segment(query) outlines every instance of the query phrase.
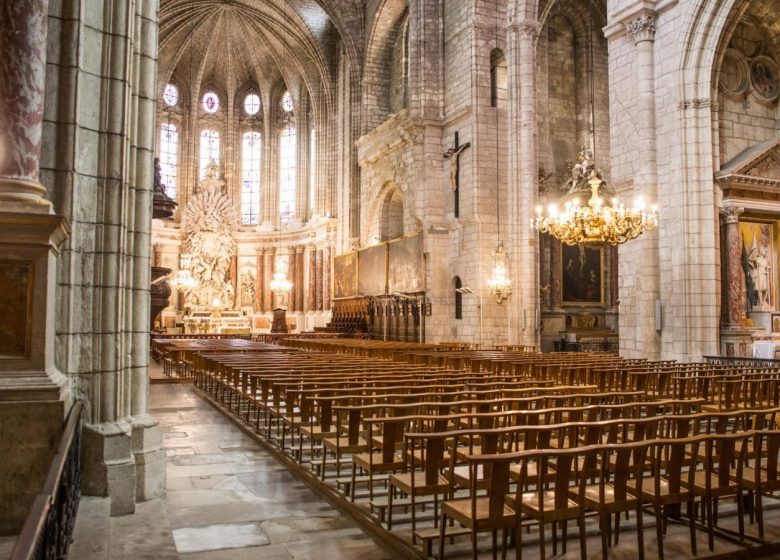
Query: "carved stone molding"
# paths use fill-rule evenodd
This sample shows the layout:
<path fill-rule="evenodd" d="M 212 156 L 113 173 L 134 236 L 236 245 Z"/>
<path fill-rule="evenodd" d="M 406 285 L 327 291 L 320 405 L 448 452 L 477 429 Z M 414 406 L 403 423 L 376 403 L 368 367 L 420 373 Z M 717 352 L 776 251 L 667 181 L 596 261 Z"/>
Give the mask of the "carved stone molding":
<path fill-rule="evenodd" d="M 633 38 L 635 43 L 639 43 L 645 41 L 653 41 L 656 30 L 656 20 L 655 16 L 643 15 L 628 23 L 627 29 L 629 33 Z"/>
<path fill-rule="evenodd" d="M 521 36 L 529 37 L 535 40 L 538 38 L 541 28 L 540 24 L 538 22 L 531 20 L 524 20 L 517 22 L 513 22 L 509 24 L 508 28 L 510 32 L 514 32 Z"/>
<path fill-rule="evenodd" d="M 725 225 L 738 223 L 740 215 L 744 212 L 744 208 L 733 206 L 728 207 L 720 208 L 719 212 L 722 217 L 723 224 Z"/>

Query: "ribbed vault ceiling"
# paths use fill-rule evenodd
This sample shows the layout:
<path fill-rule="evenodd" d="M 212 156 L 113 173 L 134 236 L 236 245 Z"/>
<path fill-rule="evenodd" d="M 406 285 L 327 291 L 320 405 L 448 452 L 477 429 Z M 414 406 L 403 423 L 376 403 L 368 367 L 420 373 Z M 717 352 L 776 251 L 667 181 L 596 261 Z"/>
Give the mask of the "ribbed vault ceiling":
<path fill-rule="evenodd" d="M 361 0 L 161 0 L 159 41 L 160 83 L 173 79 L 186 90 L 190 88 L 197 93 L 206 85 L 222 89 L 222 93 L 230 95 L 249 83 L 257 84 L 264 99 L 283 83 L 294 95 L 305 86 L 315 99 L 326 99 L 332 87 L 336 62 L 338 38 L 342 37 L 350 57 L 360 56 L 356 45 L 362 45 L 362 27 L 354 24 L 362 21 L 363 7 Z M 341 29 L 350 29 L 345 36 Z"/>

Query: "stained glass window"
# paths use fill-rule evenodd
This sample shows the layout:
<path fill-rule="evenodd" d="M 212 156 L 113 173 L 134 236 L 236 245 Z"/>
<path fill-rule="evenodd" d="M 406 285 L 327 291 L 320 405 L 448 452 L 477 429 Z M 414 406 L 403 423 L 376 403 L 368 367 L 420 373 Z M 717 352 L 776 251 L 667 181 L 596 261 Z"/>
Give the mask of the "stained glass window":
<path fill-rule="evenodd" d="M 309 163 L 310 167 L 310 173 L 309 180 L 310 178 L 309 191 L 309 204 L 312 211 L 316 208 L 316 190 L 317 170 L 316 165 L 317 161 L 316 150 L 316 131 L 313 127 L 310 132 L 310 159 Z"/>
<path fill-rule="evenodd" d="M 259 112 L 261 104 L 258 94 L 251 93 L 245 96 L 244 103 L 244 109 L 247 114 L 251 116 L 255 115 Z"/>
<path fill-rule="evenodd" d="M 165 86 L 163 94 L 163 100 L 166 106 L 171 107 L 176 106 L 179 100 L 179 93 L 178 88 L 174 85 L 169 83 Z"/>
<path fill-rule="evenodd" d="M 293 111 L 293 102 L 292 97 L 289 91 L 286 91 L 283 96 L 281 103 L 283 110 L 288 113 Z"/>
<path fill-rule="evenodd" d="M 279 193 L 281 220 L 282 223 L 291 223 L 295 218 L 296 186 L 296 130 L 294 126 L 290 124 L 285 127 L 281 133 L 280 144 Z"/>
<path fill-rule="evenodd" d="M 220 158 L 220 135 L 218 131 L 206 129 L 201 131 L 200 143 L 199 166 L 199 179 L 203 180 L 206 168 L 211 161 L 213 161 L 219 164 Z"/>
<path fill-rule="evenodd" d="M 167 195 L 175 200 L 176 198 L 177 181 L 178 159 L 178 148 L 179 138 L 177 126 L 174 124 L 166 123 L 161 126 L 159 158 L 160 157 L 161 178 Z"/>
<path fill-rule="evenodd" d="M 255 225 L 259 223 L 260 201 L 261 167 L 261 148 L 262 138 L 260 132 L 247 132 L 243 134 L 242 151 L 242 175 L 241 208 L 242 223 L 246 225 Z"/>
<path fill-rule="evenodd" d="M 207 92 L 203 97 L 202 104 L 205 111 L 210 114 L 216 113 L 219 109 L 220 104 L 218 96 L 213 92 Z"/>

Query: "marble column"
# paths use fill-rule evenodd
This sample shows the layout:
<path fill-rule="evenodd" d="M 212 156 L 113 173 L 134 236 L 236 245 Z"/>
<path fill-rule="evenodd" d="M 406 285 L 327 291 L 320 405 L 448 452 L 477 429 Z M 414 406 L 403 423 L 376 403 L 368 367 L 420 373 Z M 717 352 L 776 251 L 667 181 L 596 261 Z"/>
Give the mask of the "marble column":
<path fill-rule="evenodd" d="M 326 311 L 330 311 L 332 302 L 331 289 L 332 284 L 331 275 L 332 250 L 330 245 L 327 245 L 323 250 L 323 309 Z"/>
<path fill-rule="evenodd" d="M 264 254 L 265 248 L 258 248 L 257 251 L 256 277 L 255 302 L 255 309 L 261 312 L 265 312 L 265 294 L 263 288 L 264 284 L 265 269 Z"/>
<path fill-rule="evenodd" d="M 746 312 L 745 294 L 743 289 L 741 257 L 741 245 L 739 226 L 739 218 L 745 209 L 737 207 L 720 208 L 724 233 L 725 246 L 721 247 L 722 266 L 725 270 L 725 285 L 723 286 L 725 306 L 722 312 L 722 325 L 731 328 L 741 328 Z"/>
<path fill-rule="evenodd" d="M 296 287 L 296 292 L 295 309 L 300 312 L 304 311 L 304 245 L 297 245 L 295 249 L 294 257 L 296 262 L 294 282 Z"/>
<path fill-rule="evenodd" d="M 52 207 L 50 202 L 44 198 L 47 189 L 39 183 L 39 164 L 41 148 L 43 115 L 44 87 L 46 72 L 46 49 L 48 0 L 5 0 L 0 15 L 0 118 L 0 208 L 4 212 L 51 213 Z"/>
<path fill-rule="evenodd" d="M 315 311 L 323 311 L 323 249 L 316 249 L 315 266 Z"/>
<path fill-rule="evenodd" d="M 297 311 L 296 304 L 297 298 L 297 294 L 299 287 L 296 282 L 297 274 L 297 261 L 295 257 L 295 247 L 290 245 L 288 253 L 288 260 L 287 277 L 291 284 L 291 289 L 287 298 L 288 300 L 287 305 L 288 311 Z"/>
<path fill-rule="evenodd" d="M 316 246 L 310 245 L 308 248 L 309 271 L 308 280 L 307 307 L 307 311 L 315 311 L 316 309 Z"/>
<path fill-rule="evenodd" d="M 508 193 L 511 241 L 509 251 L 513 293 L 508 303 L 510 316 L 510 343 L 539 346 L 538 316 L 539 310 L 539 237 L 529 226 L 537 202 L 538 178 L 536 134 L 536 40 L 539 33 L 539 22 L 523 18 L 523 6 L 513 5 L 507 30 L 509 150 Z"/>

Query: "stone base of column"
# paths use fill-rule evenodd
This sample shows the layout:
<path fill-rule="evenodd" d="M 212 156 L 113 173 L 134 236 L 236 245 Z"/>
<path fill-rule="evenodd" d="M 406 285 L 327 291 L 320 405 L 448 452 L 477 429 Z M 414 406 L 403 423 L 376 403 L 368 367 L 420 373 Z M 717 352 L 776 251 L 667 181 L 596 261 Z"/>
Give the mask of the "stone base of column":
<path fill-rule="evenodd" d="M 166 460 L 161 429 L 156 420 L 150 415 L 135 416 L 131 419 L 132 429 L 132 451 L 135 459 L 136 473 L 136 501 L 144 501 L 156 498 L 164 498 L 166 494 Z"/>
<path fill-rule="evenodd" d="M 46 401 L 62 399 L 65 377 L 54 369 L 54 295 L 56 280 L 56 261 L 59 248 L 69 234 L 66 219 L 56 215 L 13 212 L 0 212 L 0 308 L 3 316 L 0 331 L 0 401 Z M 5 202 L 0 195 L 0 206 L 5 210 Z"/>
<path fill-rule="evenodd" d="M 82 490 L 84 494 L 111 498 L 111 516 L 130 514 L 135 511 L 136 495 L 136 461 L 132 451 L 132 427 L 128 422 L 121 421 L 92 425 L 85 425 L 83 429 Z"/>
<path fill-rule="evenodd" d="M 0 206 L 6 212 L 15 212 L 41 214 L 50 214 L 52 211 L 52 203 L 44 198 L 46 192 L 46 187 L 35 181 L 23 178 L 0 177 Z"/>
<path fill-rule="evenodd" d="M 720 328 L 720 352 L 721 356 L 732 357 L 752 357 L 752 340 L 753 331 L 738 327 L 727 327 L 725 326 Z"/>

